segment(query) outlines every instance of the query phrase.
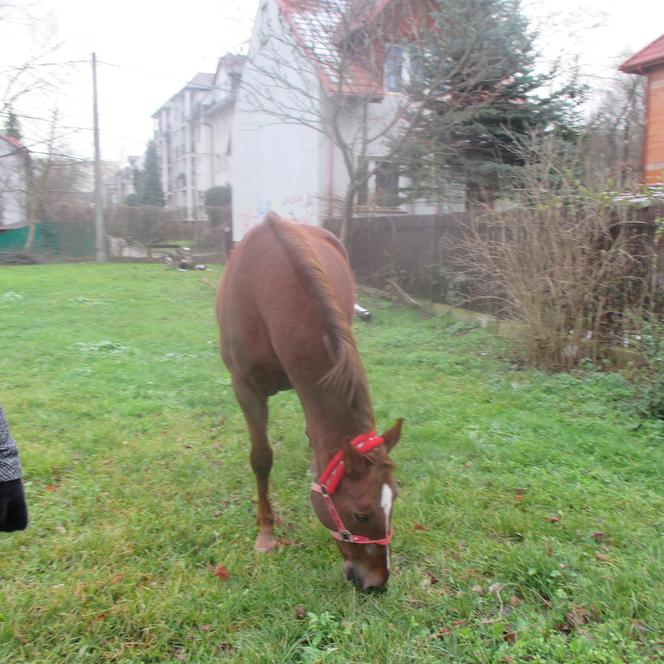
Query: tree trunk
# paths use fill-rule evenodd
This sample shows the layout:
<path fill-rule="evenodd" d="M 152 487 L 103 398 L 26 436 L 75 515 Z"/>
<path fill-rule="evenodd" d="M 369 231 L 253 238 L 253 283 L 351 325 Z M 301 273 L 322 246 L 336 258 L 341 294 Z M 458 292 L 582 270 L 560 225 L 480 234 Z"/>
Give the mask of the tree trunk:
<path fill-rule="evenodd" d="M 348 240 L 349 242 L 353 218 L 353 210 L 355 194 L 355 188 L 351 185 L 348 189 L 345 196 L 339 234 L 339 238 L 346 248 L 349 249 Z"/>

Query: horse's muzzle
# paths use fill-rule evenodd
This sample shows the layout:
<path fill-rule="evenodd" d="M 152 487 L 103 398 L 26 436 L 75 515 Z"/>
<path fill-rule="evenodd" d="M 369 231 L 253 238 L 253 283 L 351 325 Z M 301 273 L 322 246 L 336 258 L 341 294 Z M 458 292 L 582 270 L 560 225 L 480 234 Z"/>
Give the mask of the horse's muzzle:
<path fill-rule="evenodd" d="M 386 592 L 389 575 L 380 579 L 378 574 L 369 573 L 363 577 L 358 568 L 352 563 L 346 563 L 345 568 L 345 576 L 355 587 L 364 592 L 380 594 Z"/>

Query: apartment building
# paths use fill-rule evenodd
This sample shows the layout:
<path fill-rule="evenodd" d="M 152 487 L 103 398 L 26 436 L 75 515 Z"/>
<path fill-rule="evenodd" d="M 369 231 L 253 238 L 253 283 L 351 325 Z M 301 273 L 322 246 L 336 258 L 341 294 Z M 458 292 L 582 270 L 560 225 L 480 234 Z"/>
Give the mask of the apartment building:
<path fill-rule="evenodd" d="M 162 183 L 168 208 L 180 210 L 182 221 L 202 221 L 206 219 L 204 200 L 205 191 L 211 187 L 230 184 L 231 130 L 236 92 L 240 82 L 245 58 L 237 55 L 227 55 L 220 58 L 215 73 L 198 73 L 179 91 L 157 110 L 153 117 L 155 124 L 155 141 L 160 161 Z"/>

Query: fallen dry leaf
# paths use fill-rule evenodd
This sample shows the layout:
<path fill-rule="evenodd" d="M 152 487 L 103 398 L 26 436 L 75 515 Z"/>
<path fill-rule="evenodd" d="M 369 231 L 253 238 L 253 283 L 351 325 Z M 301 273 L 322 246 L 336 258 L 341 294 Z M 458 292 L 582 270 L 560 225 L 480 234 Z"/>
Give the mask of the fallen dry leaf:
<path fill-rule="evenodd" d="M 45 490 L 49 492 L 55 492 L 59 490 L 60 489 L 60 485 L 56 484 L 48 484 L 45 486 Z"/>
<path fill-rule="evenodd" d="M 299 620 L 304 620 L 306 616 L 306 610 L 304 606 L 302 605 L 298 605 L 294 607 L 294 611 L 295 617 Z"/>
<path fill-rule="evenodd" d="M 224 581 L 229 580 L 230 576 L 225 566 L 221 563 L 216 566 L 214 570 L 214 575 Z"/>
<path fill-rule="evenodd" d="M 577 627 L 586 623 L 590 621 L 590 616 L 587 610 L 580 606 L 575 605 L 567 614 L 566 617 L 567 622 L 572 626 Z"/>
<path fill-rule="evenodd" d="M 558 516 L 549 516 L 551 517 L 547 517 L 546 520 L 552 523 L 556 523 L 560 521 L 560 517 Z"/>
<path fill-rule="evenodd" d="M 577 605 L 573 605 L 566 615 L 565 622 L 556 626 L 556 629 L 563 633 L 568 634 L 581 627 L 591 621 L 591 615 L 585 608 Z"/>
<path fill-rule="evenodd" d="M 503 638 L 506 642 L 511 644 L 515 642 L 517 637 L 517 632 L 504 630 L 503 633 Z"/>
<path fill-rule="evenodd" d="M 482 586 L 478 584 L 476 585 L 475 585 L 471 588 L 472 592 L 476 593 L 477 594 L 482 595 L 484 594 L 484 590 Z"/>
<path fill-rule="evenodd" d="M 636 620 L 631 621 L 630 631 L 634 632 L 638 632 L 642 634 L 646 634 L 649 628 L 642 623 Z"/>
<path fill-rule="evenodd" d="M 605 537 L 605 533 L 601 531 L 596 531 L 592 533 L 592 538 L 596 540 L 594 541 L 602 541 Z"/>
<path fill-rule="evenodd" d="M 413 526 L 413 529 L 417 531 L 421 531 L 424 532 L 428 531 L 428 528 L 423 525 L 419 523 L 415 523 Z"/>
<path fill-rule="evenodd" d="M 211 629 L 212 625 L 210 624 L 205 624 L 200 626 L 201 631 L 206 632 L 207 632 Z"/>
<path fill-rule="evenodd" d="M 520 503 L 523 499 L 525 494 L 521 493 L 517 494 L 516 494 L 514 499 L 516 503 Z"/>

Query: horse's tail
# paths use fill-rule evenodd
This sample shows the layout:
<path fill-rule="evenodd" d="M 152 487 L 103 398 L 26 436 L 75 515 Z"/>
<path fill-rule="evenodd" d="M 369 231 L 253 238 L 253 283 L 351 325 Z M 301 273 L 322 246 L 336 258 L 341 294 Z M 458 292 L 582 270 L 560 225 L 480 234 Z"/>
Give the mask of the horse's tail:
<path fill-rule="evenodd" d="M 362 378 L 361 364 L 350 326 L 342 311 L 329 279 L 313 250 L 306 236 L 297 224 L 282 220 L 275 212 L 269 212 L 265 219 L 286 251 L 292 264 L 312 292 L 319 306 L 328 333 L 329 347 L 333 362 L 333 368 L 323 376 L 320 382 L 347 394 L 351 402 Z M 344 251 L 343 256 L 347 259 Z"/>

